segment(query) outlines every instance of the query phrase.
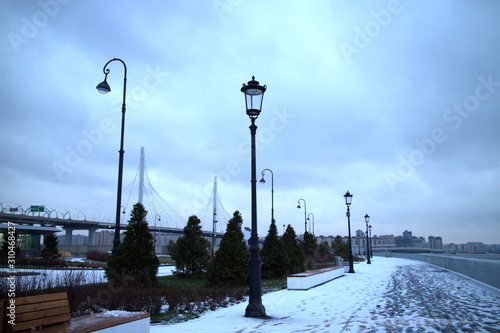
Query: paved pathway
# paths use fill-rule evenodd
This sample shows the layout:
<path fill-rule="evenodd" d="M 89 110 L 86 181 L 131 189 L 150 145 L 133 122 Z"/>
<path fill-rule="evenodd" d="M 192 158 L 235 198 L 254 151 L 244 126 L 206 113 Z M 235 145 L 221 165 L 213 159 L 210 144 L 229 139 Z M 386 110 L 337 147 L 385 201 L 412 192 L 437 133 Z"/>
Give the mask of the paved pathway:
<path fill-rule="evenodd" d="M 372 265 L 362 264 L 355 265 L 356 274 L 349 274 L 325 284 L 306 291 L 289 291 L 285 290 L 263 295 L 263 303 L 270 318 L 266 319 L 245 318 L 243 314 L 247 304 L 246 302 L 205 314 L 200 318 L 179 324 L 151 327 L 151 333 L 166 332 L 239 332 L 243 333 L 258 332 L 322 332 L 326 333 L 349 332 L 500 332 L 500 289 L 489 287 L 463 276 L 423 262 L 397 258 L 386 258 L 376 257 Z"/>
<path fill-rule="evenodd" d="M 500 294 L 493 289 L 475 288 L 474 284 L 471 285 L 471 280 L 441 268 L 428 264 L 400 266 L 393 272 L 383 297 L 372 312 L 372 316 L 368 320 L 376 322 L 377 326 L 384 327 L 387 332 L 428 332 L 431 328 L 438 332 L 500 332 Z"/>

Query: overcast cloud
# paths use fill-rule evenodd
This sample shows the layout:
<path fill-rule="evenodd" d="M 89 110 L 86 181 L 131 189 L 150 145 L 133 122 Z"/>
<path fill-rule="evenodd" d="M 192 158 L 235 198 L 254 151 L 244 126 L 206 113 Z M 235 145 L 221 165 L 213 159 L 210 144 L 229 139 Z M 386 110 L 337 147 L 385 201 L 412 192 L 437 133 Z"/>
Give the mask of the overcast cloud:
<path fill-rule="evenodd" d="M 4 207 L 38 204 L 74 214 L 116 195 L 123 75 L 123 66 L 118 62 L 110 63 L 108 80 L 113 92 L 101 96 L 94 87 L 105 78 L 101 69 L 111 58 L 122 58 L 128 68 L 124 176 L 124 186 L 131 182 L 139 165 L 140 147 L 145 147 L 148 176 L 156 190 L 187 222 L 210 198 L 214 176 L 218 176 L 219 194 L 228 213 L 240 210 L 246 226 L 250 226 L 250 133 L 241 86 L 254 76 L 268 87 L 257 123 L 257 169 L 271 168 L 274 173 L 275 216 L 278 225 L 291 224 L 299 234 L 304 231 L 304 210 L 296 208 L 298 199 L 306 199 L 308 213 L 314 213 L 316 235 L 347 235 L 344 194 L 348 189 L 353 195 L 351 210 L 352 230 L 364 229 L 364 214 L 370 214 L 374 235 L 399 234 L 410 229 L 415 236 L 442 236 L 445 243 L 475 241 L 500 244 L 500 133 L 500 26 L 498 1 L 237 1 L 83 1 L 55 0 L 23 1 L 5 0 L 0 2 L 1 59 L 0 200 Z M 270 174 L 266 175 L 267 184 L 258 184 L 259 236 L 267 234 L 271 207 Z"/>

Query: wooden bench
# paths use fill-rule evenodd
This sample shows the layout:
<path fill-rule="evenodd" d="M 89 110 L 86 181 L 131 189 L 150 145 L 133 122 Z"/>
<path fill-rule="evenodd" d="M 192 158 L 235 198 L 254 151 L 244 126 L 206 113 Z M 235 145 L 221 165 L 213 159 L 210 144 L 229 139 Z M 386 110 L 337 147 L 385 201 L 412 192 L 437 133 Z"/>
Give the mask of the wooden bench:
<path fill-rule="evenodd" d="M 135 313 L 131 312 L 113 312 L 88 315 L 71 318 L 67 292 L 49 294 L 14 298 L 15 302 L 15 308 L 12 307 L 11 299 L 1 300 L 1 312 L 0 331 L 5 332 L 30 332 L 32 328 L 36 328 L 38 332 L 50 333 L 63 332 L 88 333 L 102 330 L 107 333 L 115 332 L 149 332 L 150 322 L 148 313 L 139 312 Z"/>
<path fill-rule="evenodd" d="M 328 267 L 294 274 L 287 276 L 287 290 L 307 290 L 335 279 L 344 275 L 344 267 Z"/>

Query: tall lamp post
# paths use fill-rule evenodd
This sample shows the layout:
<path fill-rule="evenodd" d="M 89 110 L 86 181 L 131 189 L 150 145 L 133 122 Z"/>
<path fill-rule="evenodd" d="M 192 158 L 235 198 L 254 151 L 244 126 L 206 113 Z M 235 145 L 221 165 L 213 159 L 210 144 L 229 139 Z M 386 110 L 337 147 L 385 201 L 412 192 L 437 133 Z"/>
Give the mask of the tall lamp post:
<path fill-rule="evenodd" d="M 156 214 L 155 217 L 155 227 L 154 242 L 154 255 L 156 255 L 156 246 L 158 230 L 157 226 L 157 222 L 160 222 L 161 220 L 161 216 L 160 214 Z M 160 239 L 160 247 L 161 245 L 161 237 Z"/>
<path fill-rule="evenodd" d="M 301 208 L 300 203 L 300 201 L 303 201 L 304 203 L 304 216 L 305 228 L 305 232 L 307 232 L 307 214 L 306 201 L 304 199 L 300 199 L 298 200 L 298 204 L 297 208 L 299 209 Z"/>
<path fill-rule="evenodd" d="M 265 183 L 265 181 L 264 177 L 265 171 L 269 171 L 271 174 L 271 205 L 272 203 L 271 210 L 271 222 L 274 221 L 274 178 L 273 173 L 271 169 L 265 169 L 261 171 L 262 179 L 261 177 L 260 183 Z"/>
<path fill-rule="evenodd" d="M 249 272 L 249 303 L 245 312 L 245 317 L 262 317 L 266 316 L 265 308 L 262 303 L 261 274 L 261 267 L 262 263 L 259 254 L 259 248 L 257 228 L 257 218 L 256 163 L 256 149 L 255 138 L 257 126 L 255 125 L 255 121 L 258 117 L 261 111 L 264 93 L 267 89 L 267 85 L 261 86 L 254 76 L 252 76 L 252 80 L 242 86 L 241 91 L 245 94 L 246 109 L 246 113 L 249 117 L 251 121 L 250 129 L 251 135 L 251 223 L 252 227 L 251 236 L 249 241 L 250 249 L 250 258 L 248 262 Z"/>
<path fill-rule="evenodd" d="M 314 215 L 313 213 L 309 213 L 308 216 L 308 218 L 306 219 L 310 220 L 309 215 L 312 215 L 312 234 L 314 237 Z M 310 225 L 310 232 L 311 230 L 311 223 Z"/>
<path fill-rule="evenodd" d="M 371 264 L 370 257 L 371 257 L 370 252 L 370 247 L 369 228 L 369 221 L 370 217 L 367 213 L 364 217 L 366 225 L 366 241 L 367 247 L 366 252 L 367 260 L 367 264 Z"/>
<path fill-rule="evenodd" d="M 369 235 L 370 239 L 369 237 L 370 243 L 370 257 L 373 258 L 373 248 L 371 244 L 372 234 L 372 227 L 373 226 L 369 225 Z"/>
<path fill-rule="evenodd" d="M 346 214 L 348 221 L 348 236 L 349 256 L 349 269 L 348 273 L 355 273 L 353 266 L 353 261 L 352 246 L 351 239 L 350 218 L 350 207 L 352 200 L 352 195 L 351 195 L 348 190 L 345 195 L 344 195 L 347 208 L 347 212 Z"/>
<path fill-rule="evenodd" d="M 120 244 L 120 212 L 121 204 L 122 188 L 123 166 L 123 159 L 124 149 L 123 151 L 124 139 L 125 116 L 126 108 L 126 89 L 127 73 L 127 69 L 126 65 L 122 59 L 114 58 L 107 62 L 103 69 L 103 73 L 106 75 L 104 81 L 97 85 L 96 89 L 103 94 L 109 93 L 112 90 L 107 82 L 107 76 L 110 71 L 107 67 L 110 63 L 114 61 L 118 61 L 122 63 L 124 67 L 124 80 L 123 95 L 122 110 L 121 133 L 119 156 L 118 181 L 116 215 L 115 229 L 112 252 L 113 256 L 116 253 Z"/>

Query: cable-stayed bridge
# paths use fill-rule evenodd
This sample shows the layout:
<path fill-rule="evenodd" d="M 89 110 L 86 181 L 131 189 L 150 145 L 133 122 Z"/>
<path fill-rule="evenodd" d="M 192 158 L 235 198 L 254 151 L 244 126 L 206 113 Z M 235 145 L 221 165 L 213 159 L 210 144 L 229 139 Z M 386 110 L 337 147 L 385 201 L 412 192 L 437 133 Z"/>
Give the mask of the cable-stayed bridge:
<path fill-rule="evenodd" d="M 167 203 L 155 189 L 149 179 L 145 165 L 145 156 L 143 148 L 141 148 L 141 158 L 139 167 L 133 179 L 122 191 L 121 224 L 127 223 L 134 205 L 139 202 L 143 204 L 148 213 L 146 218 L 151 228 L 156 227 L 162 227 L 176 229 L 183 229 L 187 222 L 187 218 L 182 217 L 171 205 Z M 224 232 L 227 223 L 229 219 L 229 215 L 223 206 L 217 190 L 217 182 L 215 177 L 213 191 L 205 206 L 189 215 L 196 215 L 202 222 L 202 230 L 213 232 Z M 86 217 L 90 220 L 115 223 L 116 219 L 116 194 L 115 194 L 85 209 Z M 214 219 L 219 222 L 215 224 L 215 229 L 213 224 Z"/>
<path fill-rule="evenodd" d="M 86 209 L 72 214 L 68 211 L 61 212 L 54 209 L 46 209 L 42 206 L 32 206 L 24 209 L 21 205 L 5 207 L 0 202 L 0 231 L 8 228 L 8 222 L 16 223 L 16 230 L 20 233 L 43 234 L 62 231 L 56 227 L 61 227 L 66 231 L 65 244 L 71 245 L 72 234 L 74 230 L 88 230 L 88 245 L 95 245 L 95 231 L 101 229 L 114 229 L 116 221 L 116 194 L 102 200 Z M 181 234 L 188 218 L 183 218 L 175 209 L 166 202 L 154 188 L 149 179 L 145 166 L 144 151 L 141 147 L 141 160 L 139 168 L 132 182 L 122 189 L 122 203 L 120 221 L 120 228 L 125 230 L 134 204 L 141 202 L 148 212 L 146 219 L 152 232 L 167 234 Z M 221 237 L 225 229 L 230 216 L 223 206 L 217 191 L 217 182 L 214 178 L 214 190 L 206 205 L 192 215 L 196 215 L 202 222 L 202 229 L 206 237 Z M 36 207 L 35 212 L 32 207 Z"/>

